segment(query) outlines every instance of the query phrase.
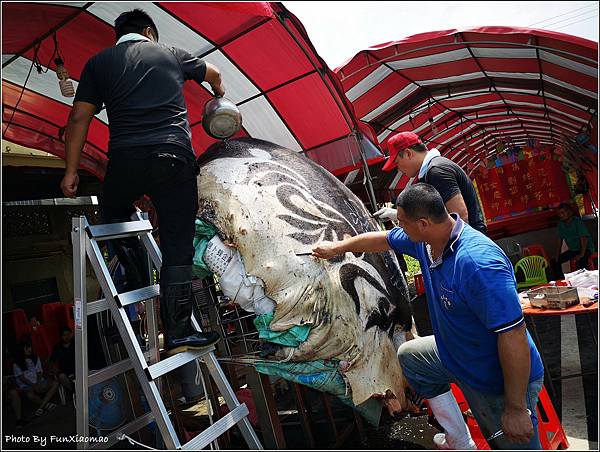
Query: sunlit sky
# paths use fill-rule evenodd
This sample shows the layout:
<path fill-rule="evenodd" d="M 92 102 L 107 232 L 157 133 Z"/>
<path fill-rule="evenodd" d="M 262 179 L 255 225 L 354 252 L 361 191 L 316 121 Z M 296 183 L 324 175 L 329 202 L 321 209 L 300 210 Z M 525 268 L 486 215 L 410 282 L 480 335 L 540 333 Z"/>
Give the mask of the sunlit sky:
<path fill-rule="evenodd" d="M 599 33 L 598 20 L 599 2 L 568 1 L 546 2 L 541 1 L 513 2 L 486 2 L 482 1 L 468 2 L 427 1 L 417 2 L 389 2 L 365 1 L 361 2 L 297 1 L 284 1 L 284 5 L 299 18 L 305 27 L 314 46 L 331 69 L 335 69 L 360 51 L 370 46 L 399 39 L 419 33 L 439 30 L 496 25 L 538 28 L 579 36 L 597 42 Z"/>

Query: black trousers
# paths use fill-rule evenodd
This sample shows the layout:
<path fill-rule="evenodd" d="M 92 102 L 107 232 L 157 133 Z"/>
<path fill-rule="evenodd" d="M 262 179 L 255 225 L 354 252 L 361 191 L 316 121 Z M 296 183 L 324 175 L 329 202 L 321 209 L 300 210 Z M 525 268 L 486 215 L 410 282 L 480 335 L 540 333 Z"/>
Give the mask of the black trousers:
<path fill-rule="evenodd" d="M 580 250 L 569 250 L 564 252 L 559 255 L 558 260 L 553 261 L 553 270 L 555 278 L 561 279 L 564 278 L 564 274 L 562 270 L 562 264 L 569 261 L 579 254 Z M 591 254 L 588 248 L 584 254 L 582 258 L 579 259 L 578 264 L 578 269 L 584 268 L 588 268 L 588 260 Z"/>
<path fill-rule="evenodd" d="M 195 161 L 169 157 L 154 156 L 144 159 L 114 159 L 109 161 L 104 183 L 103 195 L 99 199 L 100 214 L 105 223 L 128 221 L 135 210 L 133 203 L 143 195 L 149 196 L 155 207 L 158 218 L 160 242 L 163 261 L 163 267 L 191 265 L 194 252 L 193 241 L 195 230 L 195 220 L 198 208 L 197 177 L 199 169 Z M 128 239 L 133 247 L 137 246 L 134 239 Z"/>

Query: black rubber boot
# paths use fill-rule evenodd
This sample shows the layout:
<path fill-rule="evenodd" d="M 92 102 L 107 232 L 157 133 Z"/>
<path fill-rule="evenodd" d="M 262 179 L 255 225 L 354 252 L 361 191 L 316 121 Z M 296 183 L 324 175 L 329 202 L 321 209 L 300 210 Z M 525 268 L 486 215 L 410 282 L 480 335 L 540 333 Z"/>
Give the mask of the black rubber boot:
<path fill-rule="evenodd" d="M 161 308 L 161 316 L 166 336 L 165 346 L 167 354 L 171 355 L 191 349 L 197 349 L 209 346 L 220 340 L 220 335 L 215 332 L 202 333 L 195 330 L 191 323 L 191 316 L 193 307 L 191 282 L 192 272 L 191 266 L 174 266 L 161 269 L 161 292 L 160 296 Z"/>

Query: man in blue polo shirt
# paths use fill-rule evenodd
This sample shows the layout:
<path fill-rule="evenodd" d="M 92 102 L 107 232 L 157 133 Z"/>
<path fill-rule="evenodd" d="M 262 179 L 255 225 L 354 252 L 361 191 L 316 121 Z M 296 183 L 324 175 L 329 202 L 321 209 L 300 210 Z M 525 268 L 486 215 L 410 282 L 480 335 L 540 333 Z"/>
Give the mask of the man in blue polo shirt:
<path fill-rule="evenodd" d="M 449 385 L 454 382 L 462 390 L 486 439 L 502 429 L 502 433 L 490 441 L 493 448 L 508 449 L 541 449 L 537 429 L 536 404 L 543 381 L 543 368 L 539 354 L 525 327 L 511 263 L 501 249 L 489 239 L 465 223 L 455 214 L 448 214 L 440 195 L 431 185 L 420 183 L 404 190 L 397 199 L 399 227 L 388 231 L 366 233 L 337 242 L 323 242 L 314 247 L 313 256 L 328 259 L 347 252 L 382 252 L 390 249 L 417 258 L 422 268 L 434 335 L 408 341 L 399 348 L 398 355 L 406 378 L 414 390 L 428 401 L 433 413 L 445 432 L 434 437 L 437 447 L 445 449 L 475 449 L 474 444 Z"/>

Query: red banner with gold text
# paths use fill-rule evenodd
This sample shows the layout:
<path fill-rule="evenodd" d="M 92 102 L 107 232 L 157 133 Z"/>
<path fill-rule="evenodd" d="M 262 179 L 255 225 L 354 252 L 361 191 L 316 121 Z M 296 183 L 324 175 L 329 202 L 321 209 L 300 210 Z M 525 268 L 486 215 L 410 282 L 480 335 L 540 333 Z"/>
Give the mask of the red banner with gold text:
<path fill-rule="evenodd" d="M 539 207 L 543 207 L 570 200 L 571 195 L 561 163 L 546 156 L 537 156 L 518 161 L 489 169 L 483 169 L 476 177 L 480 197 L 483 204 L 486 220 L 510 215 Z"/>

